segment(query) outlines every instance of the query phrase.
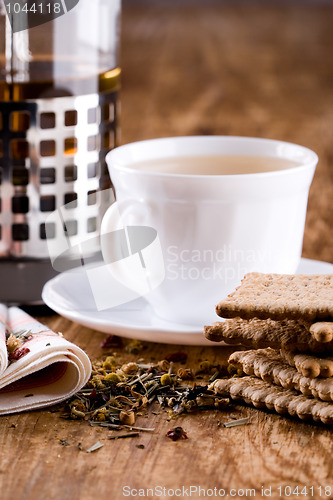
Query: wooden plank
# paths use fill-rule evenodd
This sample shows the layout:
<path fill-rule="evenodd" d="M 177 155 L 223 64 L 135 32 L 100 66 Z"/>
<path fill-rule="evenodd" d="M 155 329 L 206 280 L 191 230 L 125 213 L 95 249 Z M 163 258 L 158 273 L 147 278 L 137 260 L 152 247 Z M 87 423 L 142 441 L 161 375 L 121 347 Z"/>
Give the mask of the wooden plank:
<path fill-rule="evenodd" d="M 110 498 L 121 498 L 130 489 L 154 488 L 160 486 L 170 490 L 181 487 L 188 488 L 224 489 L 237 488 L 255 490 L 258 497 L 262 486 L 274 488 L 277 495 L 277 486 L 332 486 L 332 430 L 241 406 L 234 406 L 226 411 L 208 411 L 204 413 L 181 416 L 175 421 L 168 422 L 168 413 L 138 417 L 136 424 L 143 427 L 155 427 L 155 433 L 142 433 L 139 437 L 126 440 L 107 440 L 112 433 L 106 429 L 92 428 L 85 422 L 62 420 L 58 414 L 47 410 L 2 417 L 0 430 L 1 448 L 1 499 L 24 498 L 30 499 L 43 498 Z M 105 336 L 56 317 L 50 317 L 42 320 L 56 328 L 61 326 L 67 337 L 85 347 L 91 356 L 100 358 L 103 353 L 98 344 Z M 199 359 L 210 359 L 214 362 L 226 356 L 231 349 L 186 347 L 190 365 L 196 366 Z M 158 360 L 181 346 L 169 346 L 147 343 L 140 355 L 148 361 L 153 357 Z M 165 435 L 168 428 L 180 424 L 187 432 L 189 439 L 172 443 Z M 249 424 L 232 428 L 224 428 L 220 423 L 249 416 Z M 79 442 L 85 450 L 98 441 L 105 446 L 94 453 L 89 454 L 78 449 Z M 135 360 L 139 355 L 124 354 L 124 349 L 115 349 L 118 356 Z M 61 440 L 66 441 L 69 446 L 62 446 Z M 137 444 L 144 445 L 144 449 L 138 448 Z"/>
<path fill-rule="evenodd" d="M 277 138 L 310 146 L 320 155 L 320 161 L 311 190 L 304 245 L 304 256 L 333 262 L 333 188 L 332 119 L 333 115 L 332 4 L 312 2 L 221 2 L 124 0 L 122 56 L 123 78 L 122 103 L 122 142 L 160 136 L 207 133 L 245 135 Z M 172 489 L 187 488 L 225 489 L 230 496 L 230 488 L 242 489 L 235 498 L 254 496 L 264 498 L 261 487 L 272 488 L 270 498 L 287 498 L 290 490 L 279 492 L 278 486 L 314 486 L 307 493 L 307 498 L 333 497 L 332 453 L 332 430 L 245 407 L 236 406 L 226 412 L 211 411 L 203 414 L 184 416 L 173 422 L 168 422 L 166 413 L 139 417 L 136 424 L 156 428 L 155 433 L 124 440 L 108 440 L 111 431 L 90 427 L 84 422 L 63 420 L 49 409 L 3 417 L 0 421 L 0 500 L 79 499 L 123 499 L 128 491 L 124 487 L 137 489 L 166 487 L 166 498 L 172 498 Z M 92 359 L 99 359 L 105 352 L 99 346 L 105 335 L 55 316 L 41 319 L 85 349 Z M 185 347 L 148 343 L 139 357 L 161 359 L 168 353 L 182 348 L 188 352 L 188 366 L 195 367 L 201 358 L 216 362 L 231 351 L 217 347 Z M 166 432 L 173 425 L 182 425 L 190 439 L 174 442 L 165 437 Z M 226 429 L 218 423 L 247 416 L 251 419 L 248 425 Z M 89 454 L 78 449 L 78 442 L 86 449 L 98 441 L 105 445 L 100 450 Z M 128 360 L 137 358 L 120 351 Z M 199 493 L 192 490 L 192 498 L 200 498 Z M 156 489 L 150 499 L 159 497 Z M 67 441 L 69 446 L 62 446 L 61 440 Z M 138 496 L 134 490 L 128 498 Z"/>
<path fill-rule="evenodd" d="M 333 101 L 333 68 L 331 52 L 333 13 L 332 4 L 325 2 L 260 2 L 226 2 L 209 0 L 203 4 L 195 1 L 139 2 L 126 0 L 124 4 L 123 25 L 122 65 L 123 69 L 122 116 L 123 143 L 160 136 L 209 134 L 244 135 L 280 139 L 305 145 L 315 150 L 320 158 L 310 195 L 304 242 L 304 257 L 333 262 L 333 207 L 328 201 L 333 195 L 332 173 L 333 169 L 332 138 L 331 128 Z"/>

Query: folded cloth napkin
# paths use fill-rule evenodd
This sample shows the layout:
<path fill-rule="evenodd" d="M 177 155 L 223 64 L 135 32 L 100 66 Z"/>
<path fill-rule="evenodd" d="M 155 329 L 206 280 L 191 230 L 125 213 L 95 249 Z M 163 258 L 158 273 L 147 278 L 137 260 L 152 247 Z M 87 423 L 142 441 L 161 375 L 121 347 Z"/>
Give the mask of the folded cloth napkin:
<path fill-rule="evenodd" d="M 40 408 L 58 403 L 72 396 L 86 384 L 91 374 L 91 363 L 85 352 L 77 346 L 66 340 L 62 335 L 54 332 L 34 319 L 22 310 L 16 307 L 8 308 L 0 303 L 0 415 L 5 414 Z"/>

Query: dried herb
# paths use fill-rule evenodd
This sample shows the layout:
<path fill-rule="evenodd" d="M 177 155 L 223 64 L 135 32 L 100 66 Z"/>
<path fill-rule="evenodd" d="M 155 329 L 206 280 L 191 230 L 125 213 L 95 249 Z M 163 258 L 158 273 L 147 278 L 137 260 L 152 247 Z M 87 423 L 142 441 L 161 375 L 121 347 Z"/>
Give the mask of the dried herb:
<path fill-rule="evenodd" d="M 135 416 L 134 411 L 126 411 L 122 410 L 119 414 L 119 419 L 121 423 L 126 425 L 130 426 L 134 425 L 135 421 Z"/>
<path fill-rule="evenodd" d="M 180 368 L 177 373 L 177 375 L 180 379 L 185 380 L 192 380 L 194 379 L 194 375 L 192 370 L 188 368 Z"/>
<path fill-rule="evenodd" d="M 160 382 L 161 386 L 168 386 L 172 384 L 172 379 L 169 373 L 168 373 L 161 375 Z"/>
<path fill-rule="evenodd" d="M 180 439 L 188 439 L 187 433 L 186 433 L 182 427 L 178 426 L 169 430 L 166 434 L 166 437 L 170 438 L 172 441 L 176 441 Z"/>
<path fill-rule="evenodd" d="M 197 373 L 210 373 L 213 365 L 212 364 L 211 362 L 207 360 L 200 361 Z"/>
<path fill-rule="evenodd" d="M 18 338 L 14 335 L 11 334 L 7 339 L 6 343 L 7 349 L 9 356 L 16 350 L 20 347 L 22 346 L 23 342 L 20 338 Z"/>
<path fill-rule="evenodd" d="M 109 436 L 108 440 L 114 440 L 126 438 L 137 437 L 140 435 L 139 432 L 131 432 L 129 433 L 124 434 L 120 434 L 113 436 Z M 139 446 L 138 444 L 137 446 Z"/>
<path fill-rule="evenodd" d="M 102 444 L 102 443 L 98 441 L 99 442 L 97 442 L 88 449 L 87 448 L 86 453 L 89 453 L 94 452 L 98 450 L 104 446 L 104 444 Z"/>
<path fill-rule="evenodd" d="M 128 344 L 126 345 L 125 350 L 127 352 L 133 354 L 137 354 L 143 350 L 144 346 L 144 345 L 141 341 L 137 340 L 133 340 Z"/>
<path fill-rule="evenodd" d="M 99 423 L 93 422 L 91 420 L 90 425 L 93 426 L 106 427 L 106 428 L 114 430 L 119 430 L 128 429 L 132 431 L 149 432 L 154 432 L 155 428 L 140 427 L 134 426 L 130 426 L 122 424 L 122 425 L 113 424 L 108 422 Z"/>
<path fill-rule="evenodd" d="M 245 418 L 234 420 L 229 421 L 225 423 L 224 422 L 224 427 L 229 428 L 229 427 L 233 427 L 247 424 L 249 423 L 249 419 L 250 418 L 246 417 Z"/>
<path fill-rule="evenodd" d="M 21 339 L 23 342 L 30 339 L 32 336 L 32 331 L 30 330 L 20 330 L 16 332 L 14 332 L 7 327 L 6 328 L 6 340 L 9 341 L 7 340 L 11 337 L 16 337 L 17 339 Z"/>
<path fill-rule="evenodd" d="M 144 431 L 151 432 L 155 429 L 134 426 L 136 415 L 142 415 L 146 413 L 153 403 L 159 403 L 162 410 L 168 410 L 170 418 L 174 418 L 183 413 L 212 409 L 223 410 L 229 405 L 229 399 L 219 397 L 205 385 L 197 385 L 193 371 L 184 367 L 174 371 L 174 358 L 183 361 L 187 357 L 186 353 L 179 352 L 167 359 L 156 363 L 144 363 L 143 360 L 122 364 L 113 356 L 107 356 L 104 360 L 94 363 L 91 377 L 87 385 L 65 403 L 63 418 L 88 420 L 91 426 L 99 426 L 114 430 L 128 429 L 132 431 Z M 220 374 L 219 367 L 210 367 Z M 183 380 L 189 380 L 187 386 Z M 159 413 L 153 410 L 154 414 Z"/>
<path fill-rule="evenodd" d="M 22 347 L 26 341 L 32 339 L 32 332 L 29 330 L 21 330 L 15 333 L 6 326 L 6 344 L 8 355 L 8 361 L 10 362 L 15 361 L 19 359 L 31 351 L 27 347 Z"/>

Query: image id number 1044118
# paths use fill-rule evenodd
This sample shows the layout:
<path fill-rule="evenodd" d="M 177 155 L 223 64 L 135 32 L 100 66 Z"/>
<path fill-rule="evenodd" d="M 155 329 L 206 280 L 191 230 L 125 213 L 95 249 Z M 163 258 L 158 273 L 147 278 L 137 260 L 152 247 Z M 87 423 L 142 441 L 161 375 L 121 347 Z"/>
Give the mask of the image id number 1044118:
<path fill-rule="evenodd" d="M 9 15 L 14 14 L 26 13 L 35 14 L 62 14 L 62 7 L 61 3 L 57 2 L 39 3 L 35 2 L 30 5 L 27 3 L 22 3 L 16 2 L 14 3 L 6 3 L 6 8 Z"/>
<path fill-rule="evenodd" d="M 286 485 L 282 486 L 278 486 L 276 489 L 280 498 L 295 498 L 299 497 L 312 498 L 331 498 L 333 489 L 331 486 L 293 486 Z M 273 492 L 271 487 L 266 488 L 262 487 L 262 491 L 261 492 L 263 497 L 268 497 L 272 496 Z"/>
<path fill-rule="evenodd" d="M 6 10 L 10 24 L 14 33 L 35 27 L 54 20 L 59 17 L 64 15 L 71 10 L 78 4 L 80 0 L 60 0 L 56 1 L 48 0 L 40 0 L 36 1 L 30 0 L 4 0 Z"/>

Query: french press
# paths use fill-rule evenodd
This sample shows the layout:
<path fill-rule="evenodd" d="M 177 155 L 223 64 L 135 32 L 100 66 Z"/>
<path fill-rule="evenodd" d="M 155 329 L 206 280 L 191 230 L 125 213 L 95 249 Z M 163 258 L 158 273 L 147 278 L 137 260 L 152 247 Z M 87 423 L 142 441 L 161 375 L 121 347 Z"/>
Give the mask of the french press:
<path fill-rule="evenodd" d="M 55 225 L 48 221 L 48 215 L 64 206 L 64 229 L 69 237 L 93 238 L 98 232 L 102 216 L 109 203 L 110 181 L 105 161 L 105 154 L 117 145 L 119 105 L 118 98 L 120 84 L 119 43 L 120 0 L 71 0 L 27 2 L 0 0 L 0 279 L 0 302 L 30 304 L 41 302 L 41 291 L 45 282 L 55 274 L 48 253 L 47 239 L 57 238 Z M 52 9 L 57 6 L 50 19 L 37 9 Z"/>

